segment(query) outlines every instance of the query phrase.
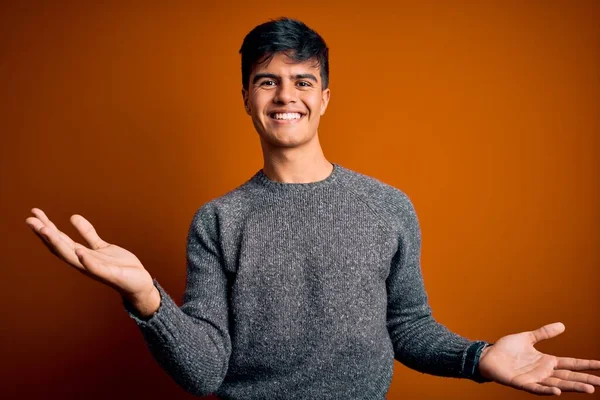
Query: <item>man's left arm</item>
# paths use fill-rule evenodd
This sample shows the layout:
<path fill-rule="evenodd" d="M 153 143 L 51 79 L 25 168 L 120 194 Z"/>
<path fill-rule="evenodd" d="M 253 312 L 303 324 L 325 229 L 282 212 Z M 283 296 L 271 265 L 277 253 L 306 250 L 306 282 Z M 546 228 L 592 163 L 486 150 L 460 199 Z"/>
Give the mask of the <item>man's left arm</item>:
<path fill-rule="evenodd" d="M 549 324 L 535 330 L 504 336 L 492 345 L 482 341 L 471 341 L 450 331 L 433 318 L 424 287 L 420 264 L 420 251 L 421 241 L 420 230 L 414 207 L 406 196 L 402 209 L 398 249 L 392 260 L 390 272 L 386 282 L 388 294 L 387 326 L 393 344 L 396 359 L 411 368 L 422 372 L 440 376 L 468 378 L 478 382 L 491 381 L 539 395 L 560 395 L 562 391 L 593 393 L 595 386 L 600 386 L 600 377 L 577 371 L 590 370 L 600 370 L 600 361 L 553 356 L 539 352 L 534 346 L 537 342 L 560 335 L 566 329 L 562 323 Z"/>
<path fill-rule="evenodd" d="M 390 272 L 386 282 L 388 295 L 387 325 L 393 345 L 396 359 L 407 366 L 418 371 L 439 376 L 466 378 L 478 381 L 484 381 L 478 372 L 477 364 L 478 358 L 487 343 L 482 341 L 472 341 L 452 332 L 433 318 L 424 286 L 420 263 L 421 240 L 419 224 L 415 211 L 408 197 L 402 196 L 398 241 L 398 249 L 392 260 Z"/>

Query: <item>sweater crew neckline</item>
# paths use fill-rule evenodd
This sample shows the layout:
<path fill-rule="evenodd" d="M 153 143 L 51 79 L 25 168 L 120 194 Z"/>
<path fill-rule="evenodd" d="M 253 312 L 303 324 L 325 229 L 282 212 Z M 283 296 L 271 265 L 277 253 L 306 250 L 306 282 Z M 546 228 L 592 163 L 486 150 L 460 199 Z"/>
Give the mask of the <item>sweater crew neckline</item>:
<path fill-rule="evenodd" d="M 337 180 L 338 180 L 341 172 L 341 166 L 335 163 L 330 163 L 333 165 L 333 169 L 329 176 L 322 180 L 305 183 L 285 183 L 272 180 L 265 174 L 263 169 L 261 169 L 254 175 L 253 180 L 260 185 L 274 190 L 283 191 L 299 191 L 312 190 L 318 188 L 325 187 L 330 185 Z"/>

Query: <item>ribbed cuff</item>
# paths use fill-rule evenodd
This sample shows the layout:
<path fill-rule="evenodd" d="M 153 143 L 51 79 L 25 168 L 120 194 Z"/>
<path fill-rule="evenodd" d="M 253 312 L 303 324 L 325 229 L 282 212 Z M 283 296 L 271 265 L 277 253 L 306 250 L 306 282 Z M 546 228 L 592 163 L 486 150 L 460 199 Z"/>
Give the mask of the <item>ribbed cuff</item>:
<path fill-rule="evenodd" d="M 158 283 L 154 278 L 153 283 L 159 292 L 161 300 L 160 301 L 159 307 L 151 316 L 145 317 L 140 316 L 137 311 L 130 302 L 123 298 L 123 305 L 125 309 L 128 313 L 130 317 L 134 319 L 138 324 L 142 324 L 147 323 L 155 317 L 160 312 L 163 305 L 164 293 L 162 289 Z"/>

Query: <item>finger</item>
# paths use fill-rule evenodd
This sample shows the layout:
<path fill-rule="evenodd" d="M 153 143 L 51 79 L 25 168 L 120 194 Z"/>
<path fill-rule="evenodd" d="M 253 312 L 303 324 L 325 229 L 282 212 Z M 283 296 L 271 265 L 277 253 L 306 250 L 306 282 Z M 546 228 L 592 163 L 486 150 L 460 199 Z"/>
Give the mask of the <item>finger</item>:
<path fill-rule="evenodd" d="M 59 234 L 62 239 L 74 250 L 78 248 L 85 247 L 82 245 L 72 240 L 69 236 L 64 233 L 60 231 L 58 231 Z"/>
<path fill-rule="evenodd" d="M 591 360 L 579 359 L 567 357 L 557 357 L 557 364 L 556 369 L 563 369 L 575 371 L 588 370 L 596 370 L 600 369 L 600 361 L 596 360 Z"/>
<path fill-rule="evenodd" d="M 542 340 L 550 339 L 559 335 L 565 331 L 565 325 L 559 322 L 548 324 L 542 327 L 530 332 L 531 339 L 532 345 Z"/>
<path fill-rule="evenodd" d="M 55 230 L 72 248 L 75 248 L 75 243 L 70 237 L 59 230 L 55 224 L 51 222 L 43 211 L 34 207 L 31 211 L 37 216 L 35 218 L 31 217 L 25 221 L 32 220 L 36 220 L 40 222 L 35 224 L 36 229 L 38 232 L 44 226 L 48 227 Z"/>
<path fill-rule="evenodd" d="M 55 255 L 60 258 L 60 255 L 58 254 L 45 236 L 39 233 L 39 229 L 43 228 L 43 224 L 36 218 L 35 219 L 37 223 L 28 223 L 34 233 L 43 244 L 49 251 Z M 36 225 L 39 224 L 39 227 Z"/>
<path fill-rule="evenodd" d="M 553 374 L 554 377 L 564 380 L 586 383 L 591 385 L 600 386 L 600 377 L 590 374 L 588 374 L 566 370 L 555 370 Z"/>
<path fill-rule="evenodd" d="M 54 223 L 50 221 L 46 214 L 40 209 L 38 208 L 34 208 L 30 211 L 46 226 L 48 226 L 58 230 Z"/>
<path fill-rule="evenodd" d="M 580 382 L 576 382 L 550 377 L 540 382 L 545 385 L 558 388 L 562 391 L 590 393 L 594 393 L 594 386 Z"/>
<path fill-rule="evenodd" d="M 85 240 L 90 247 L 95 250 L 105 247 L 109 244 L 102 240 L 98 235 L 93 225 L 82 216 L 75 214 L 70 217 L 71 222 L 76 228 L 80 234 Z"/>
<path fill-rule="evenodd" d="M 42 227 L 46 226 L 36 217 L 28 217 L 25 222 L 39 237 L 39 232 Z"/>
<path fill-rule="evenodd" d="M 73 246 L 69 245 L 61 236 L 56 230 L 51 228 L 46 225 L 39 230 L 39 234 L 42 235 L 51 247 L 53 251 L 53 253 L 68 263 L 78 268 L 82 268 L 83 267 L 79 261 L 75 253 Z"/>
<path fill-rule="evenodd" d="M 559 388 L 555 387 L 546 386 L 535 383 L 531 382 L 533 383 L 528 383 L 521 386 L 522 389 L 531 393 L 538 395 L 560 395 L 561 391 Z"/>
<path fill-rule="evenodd" d="M 59 255 L 52 246 L 45 235 L 41 235 L 40 231 L 45 225 L 36 217 L 30 217 L 25 220 L 27 224 L 42 241 L 47 248 L 54 254 L 58 256 Z M 68 245 L 70 247 L 74 250 L 84 246 L 72 240 L 69 236 L 64 233 L 60 231 L 50 227 L 49 229 L 53 229 L 57 232 L 61 239 L 65 241 Z"/>
<path fill-rule="evenodd" d="M 26 219 L 27 226 L 28 225 L 36 235 L 49 250 L 56 255 L 59 256 L 50 242 L 47 236 L 40 233 L 41 229 L 45 227 L 44 223 L 43 223 L 36 217 L 30 217 Z"/>

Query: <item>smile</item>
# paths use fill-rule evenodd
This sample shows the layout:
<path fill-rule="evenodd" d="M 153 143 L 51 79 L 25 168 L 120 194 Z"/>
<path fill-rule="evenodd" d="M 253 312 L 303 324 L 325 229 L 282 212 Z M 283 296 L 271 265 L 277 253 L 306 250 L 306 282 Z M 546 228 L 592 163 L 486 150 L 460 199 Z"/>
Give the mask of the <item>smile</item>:
<path fill-rule="evenodd" d="M 269 114 L 269 117 L 274 120 L 284 122 L 292 122 L 299 121 L 304 115 L 300 113 L 294 112 L 290 113 L 273 113 Z"/>

